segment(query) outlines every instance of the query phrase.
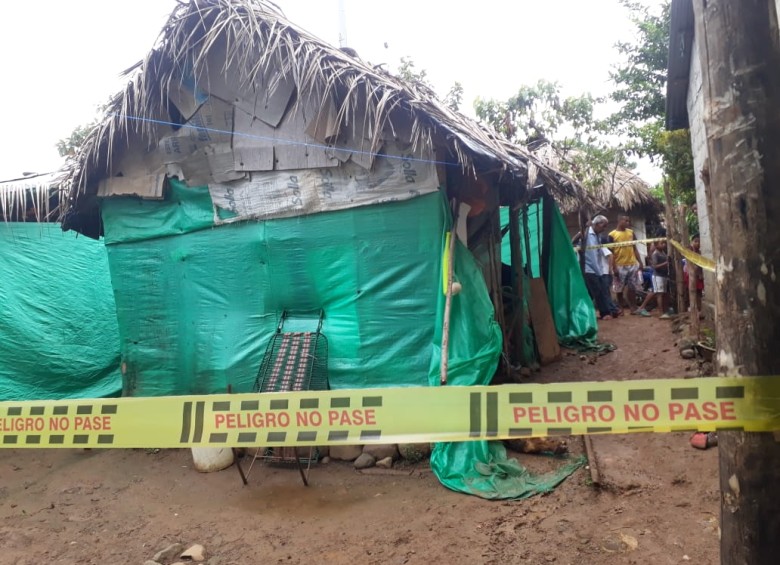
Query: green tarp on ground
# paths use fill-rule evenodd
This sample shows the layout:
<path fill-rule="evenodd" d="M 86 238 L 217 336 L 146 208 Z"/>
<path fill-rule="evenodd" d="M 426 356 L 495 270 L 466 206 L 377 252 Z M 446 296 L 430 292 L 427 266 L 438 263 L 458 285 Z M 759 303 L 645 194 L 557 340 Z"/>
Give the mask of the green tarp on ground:
<path fill-rule="evenodd" d="M 104 397 L 117 394 L 121 386 L 118 329 L 104 243 L 69 233 L 63 233 L 58 224 L 18 223 L 0 223 L 0 400 L 25 400 Z"/>

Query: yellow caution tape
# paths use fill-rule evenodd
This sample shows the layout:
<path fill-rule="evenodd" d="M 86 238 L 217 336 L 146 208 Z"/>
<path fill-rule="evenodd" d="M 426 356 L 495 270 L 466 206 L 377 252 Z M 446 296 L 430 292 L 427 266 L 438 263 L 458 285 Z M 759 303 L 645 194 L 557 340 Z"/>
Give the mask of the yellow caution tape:
<path fill-rule="evenodd" d="M 708 271 L 716 272 L 716 264 L 714 260 L 703 256 L 691 250 L 684 247 L 677 241 L 670 239 L 670 243 L 689 261 Z"/>
<path fill-rule="evenodd" d="M 343 390 L 338 391 L 53 401 L 0 402 L 0 446 L 20 448 L 60 447 L 150 448 L 174 448 L 198 446 L 281 446 L 445 442 L 558 435 L 721 430 L 770 431 L 780 429 L 780 377 L 708 378 L 462 387 L 433 387 Z"/>
<path fill-rule="evenodd" d="M 714 260 L 703 256 L 690 249 L 685 248 L 682 244 L 670 238 L 648 238 L 646 239 L 634 240 L 626 242 L 618 242 L 596 245 L 586 246 L 586 250 L 605 248 L 611 249 L 615 248 L 630 247 L 642 243 L 651 243 L 663 241 L 669 242 L 689 261 L 708 271 L 716 272 L 716 264 Z M 575 251 L 579 252 L 580 248 L 575 246 Z"/>

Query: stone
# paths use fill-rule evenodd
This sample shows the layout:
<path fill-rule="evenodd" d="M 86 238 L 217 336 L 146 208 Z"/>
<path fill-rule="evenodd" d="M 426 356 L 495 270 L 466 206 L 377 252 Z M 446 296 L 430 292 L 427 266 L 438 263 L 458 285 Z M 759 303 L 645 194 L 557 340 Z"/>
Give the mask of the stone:
<path fill-rule="evenodd" d="M 388 457 L 395 459 L 399 458 L 399 452 L 397 447 L 394 443 L 387 445 L 365 445 L 363 448 L 363 453 L 371 455 L 378 460 L 384 459 Z"/>
<path fill-rule="evenodd" d="M 354 467 L 357 469 L 364 469 L 372 467 L 376 464 L 376 457 L 366 453 L 362 453 L 354 462 Z"/>
<path fill-rule="evenodd" d="M 376 462 L 376 466 L 380 468 L 389 469 L 391 469 L 393 465 L 393 458 L 391 457 L 386 457 L 382 459 L 381 459 Z"/>
<path fill-rule="evenodd" d="M 680 354 L 683 359 L 692 359 L 696 357 L 696 353 L 694 349 L 684 349 L 680 351 Z"/>
<path fill-rule="evenodd" d="M 331 462 L 331 458 L 328 456 L 324 456 L 320 461 L 321 464 L 328 464 Z"/>
<path fill-rule="evenodd" d="M 193 545 L 181 554 L 180 559 L 183 561 L 190 561 L 201 562 L 205 561 L 205 548 L 199 544 Z"/>
<path fill-rule="evenodd" d="M 353 461 L 359 457 L 362 453 L 362 446 L 358 445 L 335 445 L 330 447 L 330 458 L 337 460 L 348 461 Z"/>
<path fill-rule="evenodd" d="M 162 563 L 166 563 L 179 556 L 183 549 L 183 545 L 180 543 L 175 543 L 162 550 L 155 554 L 151 561 Z"/>
<path fill-rule="evenodd" d="M 404 444 L 398 444 L 398 449 L 401 456 L 402 457 L 411 463 L 416 463 L 422 461 L 430 455 L 431 451 L 431 447 L 430 443 L 408 443 Z"/>

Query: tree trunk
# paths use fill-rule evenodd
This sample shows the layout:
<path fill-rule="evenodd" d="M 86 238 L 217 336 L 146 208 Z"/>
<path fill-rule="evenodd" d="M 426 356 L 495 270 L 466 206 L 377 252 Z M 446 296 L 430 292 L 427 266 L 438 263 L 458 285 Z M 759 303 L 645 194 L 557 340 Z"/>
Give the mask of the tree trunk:
<path fill-rule="evenodd" d="M 780 338 L 780 231 L 776 222 L 780 215 L 780 41 L 775 0 L 693 0 L 702 69 L 712 202 L 714 255 L 718 264 L 716 304 L 717 357 L 719 375 L 780 375 L 780 356 L 776 353 Z M 780 446 L 771 433 L 734 432 L 720 433 L 721 513 L 721 563 L 753 565 L 776 563 L 780 554 L 780 481 L 776 480 L 780 464 Z"/>
<path fill-rule="evenodd" d="M 688 288 L 684 291 L 684 295 L 687 291 L 689 310 L 690 332 L 692 337 L 698 340 L 700 332 L 699 313 L 697 303 L 696 291 L 697 273 L 697 266 L 690 261 L 686 261 L 685 267 L 681 268 L 680 275 L 681 283 L 684 283 L 684 275 L 687 271 L 688 277 Z M 687 220 L 687 208 L 683 206 L 681 214 L 683 218 L 681 225 L 682 230 L 681 233 L 682 238 L 681 243 L 685 248 L 690 248 L 690 237 Z M 677 313 L 683 314 L 686 310 L 681 310 Z"/>
<path fill-rule="evenodd" d="M 665 213 L 667 233 L 667 237 L 674 240 L 679 241 L 678 229 L 677 211 L 671 197 L 668 180 L 664 180 L 663 185 L 665 204 Z M 674 277 L 676 283 L 679 274 L 678 263 L 681 264 L 680 254 L 673 246 L 668 245 L 667 252 L 668 250 L 670 261 L 670 272 Z M 670 284 L 670 304 L 677 304 L 679 307 L 680 289 L 677 284 L 673 285 Z"/>

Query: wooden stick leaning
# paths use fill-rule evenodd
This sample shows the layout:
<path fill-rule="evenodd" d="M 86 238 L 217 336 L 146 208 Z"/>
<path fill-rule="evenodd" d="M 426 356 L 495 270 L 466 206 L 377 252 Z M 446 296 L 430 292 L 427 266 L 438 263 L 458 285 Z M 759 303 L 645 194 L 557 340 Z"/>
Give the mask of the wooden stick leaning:
<path fill-rule="evenodd" d="M 452 299 L 452 293 L 454 270 L 454 255 L 457 236 L 457 207 L 453 213 L 448 252 L 448 262 L 445 306 L 443 318 L 442 347 L 441 345 L 441 365 L 440 380 L 442 386 L 447 384 L 449 342 L 449 333 Z M 457 204 L 453 199 L 453 208 Z"/>

